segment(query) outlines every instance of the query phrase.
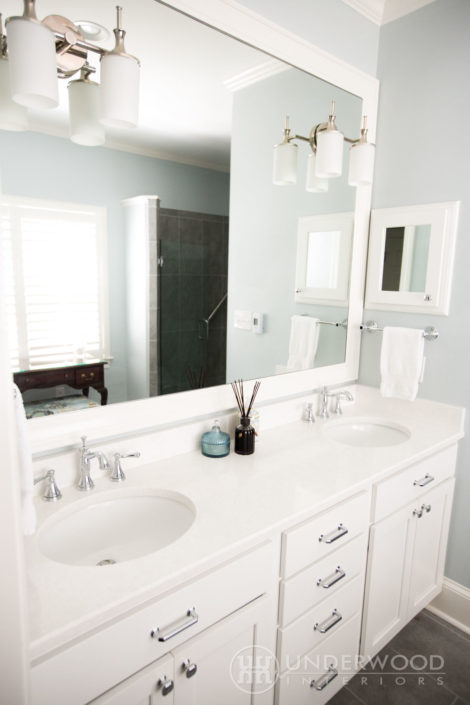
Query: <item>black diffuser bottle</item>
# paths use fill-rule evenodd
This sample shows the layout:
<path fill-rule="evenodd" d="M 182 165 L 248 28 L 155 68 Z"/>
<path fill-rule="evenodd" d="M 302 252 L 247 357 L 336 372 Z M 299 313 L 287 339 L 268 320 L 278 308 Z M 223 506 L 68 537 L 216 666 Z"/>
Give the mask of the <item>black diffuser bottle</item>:
<path fill-rule="evenodd" d="M 236 454 L 247 455 L 254 453 L 255 447 L 255 429 L 251 426 L 250 417 L 246 416 L 241 416 L 240 423 L 235 430 L 235 439 L 234 448 Z"/>
<path fill-rule="evenodd" d="M 243 455 L 249 455 L 254 453 L 255 447 L 255 430 L 251 424 L 250 413 L 255 399 L 260 386 L 260 382 L 256 380 L 248 407 L 245 406 L 245 401 L 243 383 L 241 379 L 231 383 L 235 395 L 240 413 L 240 422 L 235 431 L 235 436 L 234 449 L 235 453 Z"/>

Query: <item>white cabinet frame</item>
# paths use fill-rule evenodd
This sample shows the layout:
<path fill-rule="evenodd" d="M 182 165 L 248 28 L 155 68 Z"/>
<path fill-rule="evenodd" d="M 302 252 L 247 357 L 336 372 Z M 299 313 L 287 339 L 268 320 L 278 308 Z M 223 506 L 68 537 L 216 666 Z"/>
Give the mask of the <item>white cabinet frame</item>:
<path fill-rule="evenodd" d="M 301 303 L 340 306 L 347 306 L 349 298 L 349 274 L 351 257 L 354 217 L 353 213 L 337 213 L 324 215 L 305 216 L 298 219 L 297 251 L 295 291 L 295 303 Z M 310 239 L 310 235 L 316 233 L 330 233 L 334 235 L 339 235 L 335 244 L 337 249 L 335 261 L 330 263 L 332 279 L 335 285 L 328 287 L 308 287 L 308 270 Z"/>
<path fill-rule="evenodd" d="M 365 303 L 365 308 L 384 310 L 448 315 L 449 309 L 459 207 L 459 202 L 446 202 L 424 205 L 372 210 L 371 217 L 367 280 Z M 431 231 L 424 292 L 396 291 L 383 291 L 382 285 L 387 228 L 416 226 L 431 225 Z M 406 260 L 406 240 L 403 255 Z"/>

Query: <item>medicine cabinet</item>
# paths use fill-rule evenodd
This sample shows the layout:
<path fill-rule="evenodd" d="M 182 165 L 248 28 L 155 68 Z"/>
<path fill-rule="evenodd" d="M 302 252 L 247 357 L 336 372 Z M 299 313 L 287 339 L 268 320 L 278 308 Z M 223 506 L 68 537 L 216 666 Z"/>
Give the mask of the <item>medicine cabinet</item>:
<path fill-rule="evenodd" d="M 384 310 L 403 311 L 448 315 L 449 311 L 451 285 L 459 207 L 459 202 L 449 202 L 414 206 L 373 210 L 371 216 L 365 307 Z"/>

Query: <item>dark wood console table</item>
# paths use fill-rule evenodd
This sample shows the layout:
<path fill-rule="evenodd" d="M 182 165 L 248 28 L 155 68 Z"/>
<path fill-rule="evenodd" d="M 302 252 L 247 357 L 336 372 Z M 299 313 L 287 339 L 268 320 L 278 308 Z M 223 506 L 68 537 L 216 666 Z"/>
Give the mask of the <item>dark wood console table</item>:
<path fill-rule="evenodd" d="M 33 370 L 16 372 L 13 374 L 15 382 L 21 392 L 32 389 L 52 387 L 60 385 L 68 385 L 73 388 L 82 390 L 84 395 L 88 397 L 90 387 L 94 388 L 101 396 L 101 405 L 107 405 L 108 391 L 105 386 L 104 375 L 104 368 L 105 362 L 97 361 L 89 364 L 77 364 L 51 368 L 41 368 Z"/>

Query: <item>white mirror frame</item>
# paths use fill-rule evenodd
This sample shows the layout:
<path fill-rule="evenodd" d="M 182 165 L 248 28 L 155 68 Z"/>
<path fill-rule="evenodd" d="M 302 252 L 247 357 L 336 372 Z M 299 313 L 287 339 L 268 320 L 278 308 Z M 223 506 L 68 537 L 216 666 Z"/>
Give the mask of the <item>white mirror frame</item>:
<path fill-rule="evenodd" d="M 365 308 L 442 315 L 448 315 L 449 309 L 459 207 L 459 201 L 383 209 L 374 209 L 371 214 L 371 218 Z M 382 285 L 387 228 L 413 226 L 430 225 L 431 229 L 425 287 L 425 292 L 395 291 L 383 291 Z"/>
<path fill-rule="evenodd" d="M 351 255 L 354 217 L 353 213 L 330 214 L 299 217 L 298 222 L 295 291 L 295 303 L 337 306 L 348 306 Z M 309 236 L 316 233 L 338 235 L 337 242 L 337 256 L 334 265 L 334 271 L 329 272 L 335 277 L 335 286 L 325 287 L 308 287 L 308 276 L 309 252 L 311 241 Z"/>
<path fill-rule="evenodd" d="M 222 386 L 123 403 L 87 410 L 86 416 L 81 412 L 71 412 L 55 417 L 32 419 L 29 423 L 33 453 L 48 453 L 76 446 L 80 435 L 86 434 L 91 442 L 121 435 L 140 433 L 234 409 L 235 404 L 231 386 L 227 384 Z M 379 83 L 376 78 L 361 71 L 231 0 L 174 0 L 163 3 L 286 62 L 358 96 L 363 99 L 363 114 L 367 115 L 370 140 L 375 142 Z M 321 368 L 264 378 L 258 398 L 261 404 L 294 395 L 305 394 L 322 385 L 338 384 L 355 380 L 358 373 L 363 297 L 371 191 L 370 186 L 357 189 L 354 219 L 354 243 L 352 255 L 346 362 Z"/>

